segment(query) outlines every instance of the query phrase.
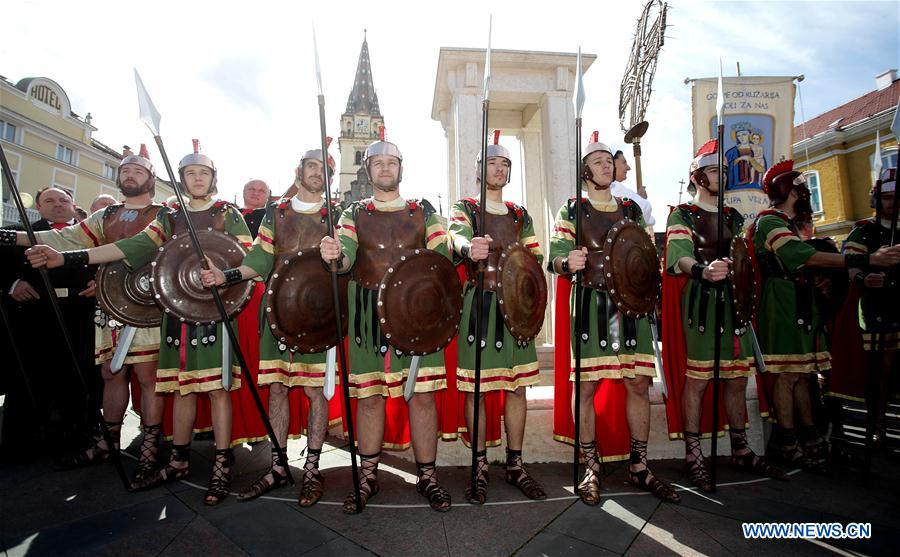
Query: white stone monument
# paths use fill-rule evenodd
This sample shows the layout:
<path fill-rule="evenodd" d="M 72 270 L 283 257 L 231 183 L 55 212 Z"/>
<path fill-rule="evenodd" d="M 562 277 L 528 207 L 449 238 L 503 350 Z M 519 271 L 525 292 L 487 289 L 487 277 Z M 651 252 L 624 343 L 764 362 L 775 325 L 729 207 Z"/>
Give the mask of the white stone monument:
<path fill-rule="evenodd" d="M 574 110 L 572 101 L 576 77 L 576 54 L 492 49 L 490 95 L 489 130 L 499 129 L 503 135 L 517 137 L 521 147 L 523 201 L 534 221 L 535 232 L 546 254 L 556 212 L 566 199 L 574 196 L 575 179 Z M 442 123 L 448 142 L 448 177 L 446 198 L 451 204 L 462 197 L 479 195 L 476 158 L 481 147 L 482 111 L 485 49 L 441 47 L 440 51 L 432 109 L 432 118 Z M 543 331 L 536 340 L 538 346 L 552 344 L 552 303 L 549 303 Z M 583 72 L 587 71 L 597 56 L 582 54 Z"/>

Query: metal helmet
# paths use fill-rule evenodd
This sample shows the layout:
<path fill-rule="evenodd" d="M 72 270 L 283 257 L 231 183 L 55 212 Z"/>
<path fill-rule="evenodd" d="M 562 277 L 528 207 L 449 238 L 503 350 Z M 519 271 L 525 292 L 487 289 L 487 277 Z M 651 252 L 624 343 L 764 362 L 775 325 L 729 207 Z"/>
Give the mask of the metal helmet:
<path fill-rule="evenodd" d="M 148 180 L 142 188 L 143 192 L 150 192 L 152 196 L 155 192 L 156 175 L 154 166 L 149 159 L 149 154 L 146 144 L 141 144 L 139 154 L 135 155 L 130 149 L 126 148 L 123 157 L 118 166 L 116 180 L 116 185 L 121 189 L 119 173 L 124 165 L 133 164 L 144 168 L 150 175 Z"/>
<path fill-rule="evenodd" d="M 889 193 L 896 193 L 897 167 L 890 167 L 882 170 L 881 175 L 878 177 L 881 183 L 880 188 L 880 194 Z M 876 208 L 876 190 L 877 184 L 870 189 L 870 208 Z"/>
<path fill-rule="evenodd" d="M 397 158 L 401 165 L 399 179 L 402 180 L 402 155 L 398 147 L 394 144 L 385 140 L 385 126 L 379 126 L 379 140 L 370 144 L 364 153 L 363 162 L 368 174 L 368 164 L 371 157 L 378 155 L 389 155 Z M 369 177 L 371 181 L 371 175 Z"/>
<path fill-rule="evenodd" d="M 593 174 L 589 167 L 585 164 L 589 155 L 593 154 L 595 152 L 605 152 L 609 153 L 611 157 L 614 157 L 614 151 L 606 144 L 599 141 L 599 132 L 595 130 L 591 135 L 587 146 L 584 151 L 582 158 L 583 167 L 582 172 L 582 179 L 587 180 L 593 180 Z M 617 177 L 615 169 L 615 165 L 613 165 L 613 173 L 612 180 L 615 181 Z"/>
<path fill-rule="evenodd" d="M 708 184 L 703 185 L 706 178 L 702 173 L 703 169 L 712 166 L 717 166 L 718 162 L 718 140 L 712 139 L 702 145 L 697 151 L 689 167 L 689 183 L 688 190 L 691 195 L 696 195 L 696 185 L 692 178 L 701 184 L 701 186 L 709 191 Z M 727 169 L 727 164 L 723 164 L 723 169 Z M 727 174 L 722 178 L 727 181 Z M 691 186 L 693 186 L 693 192 L 691 192 Z"/>
<path fill-rule="evenodd" d="M 302 156 L 300 160 L 300 166 L 302 167 L 304 161 L 310 159 L 322 162 L 323 158 L 321 148 L 307 150 Z M 332 177 L 336 167 L 335 161 L 329 153 L 326 160 L 331 172 L 330 176 Z M 330 146 L 333 140 L 331 137 L 326 137 L 326 149 Z"/>
<path fill-rule="evenodd" d="M 187 166 L 196 165 L 204 166 L 208 168 L 212 171 L 212 179 L 207 197 L 217 193 L 217 171 L 214 163 L 210 157 L 200 152 L 199 139 L 192 139 L 193 147 L 193 152 L 183 157 L 179 163 L 178 169 L 182 190 L 187 194 L 187 189 L 184 185 L 184 170 Z"/>
<path fill-rule="evenodd" d="M 487 159 L 494 157 L 499 157 L 505 159 L 509 166 L 509 172 L 507 178 L 507 183 L 509 183 L 511 176 L 511 157 L 509 151 L 503 146 L 499 144 L 499 141 L 501 130 L 494 130 L 493 135 L 493 142 L 487 145 Z M 476 157 L 476 164 L 480 165 L 482 158 L 480 151 Z M 477 173 L 480 180 L 480 169 Z"/>
<path fill-rule="evenodd" d="M 793 168 L 793 160 L 784 160 L 769 168 L 765 173 L 763 179 L 763 187 L 764 191 L 769 198 L 772 206 L 777 205 L 785 202 L 792 190 L 797 189 L 803 193 L 808 192 L 805 182 L 805 178 Z"/>

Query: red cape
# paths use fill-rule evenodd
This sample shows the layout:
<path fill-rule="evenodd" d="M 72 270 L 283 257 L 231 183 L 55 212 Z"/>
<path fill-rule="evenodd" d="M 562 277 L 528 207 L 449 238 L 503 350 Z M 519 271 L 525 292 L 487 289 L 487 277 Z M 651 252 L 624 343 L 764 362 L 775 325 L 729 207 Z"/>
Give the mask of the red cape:
<path fill-rule="evenodd" d="M 575 384 L 568 379 L 571 372 L 570 345 L 570 317 L 569 300 L 573 282 L 565 277 L 557 277 L 556 284 L 554 349 L 554 439 L 569 444 L 574 442 L 574 425 L 572 405 L 572 395 Z M 595 436 L 601 457 L 607 460 L 626 460 L 630 453 L 630 435 L 626 417 L 626 389 L 621 379 L 602 379 L 598 383 L 594 399 L 594 406 L 596 413 Z"/>
<path fill-rule="evenodd" d="M 668 429 L 670 439 L 683 438 L 684 429 L 683 422 L 683 393 L 686 380 L 686 339 L 684 334 L 681 308 L 683 293 L 689 282 L 687 275 L 671 275 L 667 272 L 663 272 L 663 286 L 661 319 L 662 323 L 662 351 L 664 372 L 668 393 L 665 403 Z M 713 392 L 712 385 L 708 385 L 704 395 L 700 425 L 701 435 L 710 435 L 713 429 Z M 728 422 L 723 399 L 723 394 L 720 389 L 719 406 L 719 421 L 717 432 L 721 434 Z"/>
<path fill-rule="evenodd" d="M 832 338 L 838 341 L 833 343 L 831 347 L 832 365 L 828 381 L 828 394 L 859 401 L 864 401 L 867 376 L 867 355 L 863 347 L 863 339 L 859 324 L 858 312 L 859 290 L 856 281 L 852 281 L 843 306 L 836 317 Z"/>

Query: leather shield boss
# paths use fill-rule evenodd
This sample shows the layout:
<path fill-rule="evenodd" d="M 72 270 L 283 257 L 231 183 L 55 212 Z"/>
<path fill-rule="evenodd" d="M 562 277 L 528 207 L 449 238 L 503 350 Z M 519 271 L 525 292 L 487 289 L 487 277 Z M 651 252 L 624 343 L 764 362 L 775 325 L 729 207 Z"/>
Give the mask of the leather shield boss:
<path fill-rule="evenodd" d="M 734 317 L 738 325 L 745 327 L 750 325 L 758 306 L 758 294 L 755 274 L 748 244 L 745 238 L 739 236 L 731 239 L 730 257 L 732 264 L 729 273 L 729 279 L 734 307 Z"/>
<path fill-rule="evenodd" d="M 604 248 L 603 268 L 607 287 L 610 297 L 620 311 L 630 317 L 639 319 L 654 310 L 661 292 L 661 276 L 660 265 L 655 246 L 646 232 L 637 222 L 629 219 L 623 219 L 613 225 L 608 234 Z"/>
<path fill-rule="evenodd" d="M 547 285 L 543 270 L 531 250 L 519 243 L 509 245 L 501 254 L 498 269 L 497 295 L 504 321 L 511 335 L 521 342 L 530 342 L 542 328 L 548 296 Z"/>
<path fill-rule="evenodd" d="M 151 266 L 149 263 L 131 272 L 122 260 L 100 266 L 96 274 L 96 295 L 98 303 L 105 313 L 123 324 L 141 328 L 158 327 L 161 323 L 161 308 L 156 303 L 150 281 Z"/>
<path fill-rule="evenodd" d="M 416 249 L 405 252 L 389 266 L 379 286 L 377 308 L 380 326 L 391 345 L 403 353 L 413 355 L 423 355 L 439 351 L 449 343 L 457 333 L 463 306 L 463 291 L 455 268 L 449 259 L 434 251 L 425 249 Z"/>
<path fill-rule="evenodd" d="M 278 343 L 291 351 L 305 353 L 323 352 L 336 345 L 337 339 L 331 273 L 324 265 L 317 246 L 293 253 L 277 254 L 274 269 L 267 285 L 265 307 L 267 324 Z M 346 336 L 348 319 L 348 300 L 347 289 L 350 275 L 338 275 L 338 287 L 341 310 L 342 336 Z"/>
<path fill-rule="evenodd" d="M 222 321 L 211 291 L 203 285 L 200 278 L 201 265 L 190 235 L 185 233 L 174 235 L 162 245 L 152 263 L 151 278 L 155 299 L 165 312 L 186 323 L 197 325 Z M 244 246 L 232 235 L 216 230 L 198 230 L 197 234 L 202 250 L 217 268 L 224 270 L 240 266 L 246 253 Z M 243 281 L 231 286 L 219 288 L 219 294 L 229 318 L 234 317 L 249 300 L 253 287 L 253 281 Z"/>

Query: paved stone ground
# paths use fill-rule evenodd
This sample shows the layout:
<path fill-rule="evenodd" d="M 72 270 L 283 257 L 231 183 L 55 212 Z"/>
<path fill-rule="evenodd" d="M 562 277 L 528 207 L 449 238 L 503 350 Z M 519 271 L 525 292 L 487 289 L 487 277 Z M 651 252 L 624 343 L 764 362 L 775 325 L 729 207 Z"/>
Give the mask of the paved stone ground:
<path fill-rule="evenodd" d="M 502 467 L 493 467 L 488 506 L 476 507 L 464 503 L 463 491 L 469 475 L 464 467 L 442 467 L 439 473 L 456 502 L 449 513 L 434 513 L 414 490 L 414 466 L 401 457 L 386 453 L 379 475 L 382 491 L 361 515 L 349 516 L 341 512 L 341 501 L 351 488 L 348 454 L 340 447 L 327 446 L 322 459 L 327 491 L 324 500 L 310 510 L 296 505 L 297 487 L 285 487 L 253 502 L 240 503 L 232 496 L 217 507 L 204 507 L 202 500 L 211 467 L 212 447 L 209 441 L 195 441 L 192 465 L 193 479 L 137 494 L 125 493 L 110 465 L 57 473 L 49 460 L 0 470 L 0 548 L 8 555 L 123 555 L 136 556 L 339 555 L 555 556 L 570 555 L 793 555 L 895 555 L 900 533 L 900 461 L 886 453 L 876 455 L 869 484 L 863 485 L 859 472 L 845 470 L 826 478 L 795 471 L 787 483 L 764 480 L 735 471 L 721 460 L 718 492 L 705 496 L 683 489 L 681 505 L 665 504 L 626 485 L 623 464 L 607 465 L 603 506 L 590 508 L 577 501 L 571 493 L 571 465 L 557 463 L 532 465 L 528 469 L 548 488 L 548 501 L 531 503 L 503 481 Z M 871 540 L 744 540 L 740 524 L 747 522 L 871 522 Z M 269 448 L 264 444 L 238 449 L 234 490 L 250 484 L 268 464 Z M 679 486 L 688 485 L 679 460 L 653 461 L 655 473 Z M 128 452 L 137 455 L 137 418 L 129 413 L 122 439 L 132 439 Z M 296 478 L 301 475 L 303 440 L 290 442 L 289 454 Z M 125 458 L 130 473 L 135 459 Z"/>

